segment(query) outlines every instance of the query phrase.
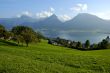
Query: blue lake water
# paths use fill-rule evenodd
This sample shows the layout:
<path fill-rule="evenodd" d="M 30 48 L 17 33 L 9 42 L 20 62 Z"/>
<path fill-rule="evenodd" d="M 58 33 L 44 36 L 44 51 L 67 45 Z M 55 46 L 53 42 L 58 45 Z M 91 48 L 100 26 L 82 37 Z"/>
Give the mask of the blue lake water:
<path fill-rule="evenodd" d="M 55 38 L 58 37 L 70 40 L 77 41 L 81 41 L 83 44 L 86 40 L 90 40 L 91 43 L 97 43 L 101 41 L 103 40 L 101 39 L 104 39 L 108 36 L 110 36 L 110 34 L 99 33 L 93 32 L 59 32 L 61 31 L 57 32 L 47 31 L 49 32 L 44 32 L 44 35 L 47 37 Z"/>

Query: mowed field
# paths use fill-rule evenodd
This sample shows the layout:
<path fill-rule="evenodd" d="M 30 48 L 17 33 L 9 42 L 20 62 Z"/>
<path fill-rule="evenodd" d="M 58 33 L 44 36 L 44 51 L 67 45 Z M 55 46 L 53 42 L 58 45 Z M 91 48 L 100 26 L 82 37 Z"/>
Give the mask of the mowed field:
<path fill-rule="evenodd" d="M 34 44 L 29 44 L 29 47 L 16 46 L 16 44 L 9 42 L 0 41 L 0 73 L 110 73 L 110 49 L 102 50 L 86 51 L 82 51 L 68 48 L 56 46 L 51 45 L 47 44 L 47 41 L 43 40 L 42 41 L 42 42 Z"/>

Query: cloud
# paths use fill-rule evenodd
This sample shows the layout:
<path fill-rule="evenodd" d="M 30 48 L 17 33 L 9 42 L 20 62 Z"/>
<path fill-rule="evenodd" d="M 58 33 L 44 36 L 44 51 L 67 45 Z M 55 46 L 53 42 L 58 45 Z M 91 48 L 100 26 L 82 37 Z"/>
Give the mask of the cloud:
<path fill-rule="evenodd" d="M 50 16 L 54 14 L 55 9 L 51 7 L 46 11 L 43 11 L 39 13 L 36 13 L 37 18 L 45 18 Z"/>
<path fill-rule="evenodd" d="M 87 11 L 88 7 L 88 5 L 87 4 L 83 4 L 79 3 L 80 4 L 76 4 L 74 7 L 70 8 L 70 10 L 79 12 L 83 11 Z"/>
<path fill-rule="evenodd" d="M 110 21 L 110 11 L 106 11 L 108 12 L 99 12 L 89 13 L 95 15 L 103 19 L 107 19 L 108 20 L 109 19 Z"/>
<path fill-rule="evenodd" d="M 56 10 L 54 8 L 50 7 L 50 12 L 54 12 Z"/>
<path fill-rule="evenodd" d="M 65 14 L 63 15 L 59 15 L 58 18 L 63 22 L 67 21 L 73 18 Z"/>
<path fill-rule="evenodd" d="M 29 11 L 26 11 L 22 12 L 22 13 L 17 15 L 17 17 L 22 17 L 20 16 L 25 15 L 31 17 L 32 17 L 32 13 L 29 12 Z"/>
<path fill-rule="evenodd" d="M 40 13 L 36 13 L 37 18 L 45 18 L 50 16 L 54 14 L 53 13 L 46 11 L 44 11 Z"/>

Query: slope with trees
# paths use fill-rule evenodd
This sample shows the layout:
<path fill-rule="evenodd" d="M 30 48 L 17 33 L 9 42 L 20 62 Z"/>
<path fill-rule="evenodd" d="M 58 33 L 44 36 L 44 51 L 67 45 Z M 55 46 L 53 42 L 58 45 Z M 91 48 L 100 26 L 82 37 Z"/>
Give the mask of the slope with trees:
<path fill-rule="evenodd" d="M 18 45 L 21 41 L 22 45 L 24 43 L 26 43 L 26 45 L 27 47 L 29 43 L 34 42 L 39 42 L 40 40 L 37 35 L 38 35 L 32 28 L 25 26 L 16 26 L 12 28 L 11 32 L 15 33 L 14 34 L 14 38 L 18 43 Z"/>

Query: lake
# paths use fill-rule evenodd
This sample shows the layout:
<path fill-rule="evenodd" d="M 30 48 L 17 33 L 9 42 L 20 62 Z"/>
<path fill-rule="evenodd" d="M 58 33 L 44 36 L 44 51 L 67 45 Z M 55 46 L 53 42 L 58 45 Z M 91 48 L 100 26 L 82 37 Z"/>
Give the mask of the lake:
<path fill-rule="evenodd" d="M 97 43 L 101 41 L 103 40 L 101 39 L 104 39 L 108 36 L 110 36 L 110 34 L 101 33 L 95 32 L 86 32 L 88 31 L 84 32 L 86 31 L 82 32 L 81 31 L 79 32 L 80 31 L 70 32 L 61 31 L 57 32 L 49 31 L 48 32 L 46 31 L 41 32 L 47 37 L 54 38 L 58 37 L 70 40 L 79 41 L 81 41 L 83 44 L 86 40 L 90 40 L 91 43 Z"/>

